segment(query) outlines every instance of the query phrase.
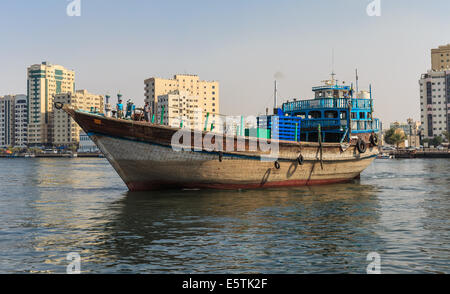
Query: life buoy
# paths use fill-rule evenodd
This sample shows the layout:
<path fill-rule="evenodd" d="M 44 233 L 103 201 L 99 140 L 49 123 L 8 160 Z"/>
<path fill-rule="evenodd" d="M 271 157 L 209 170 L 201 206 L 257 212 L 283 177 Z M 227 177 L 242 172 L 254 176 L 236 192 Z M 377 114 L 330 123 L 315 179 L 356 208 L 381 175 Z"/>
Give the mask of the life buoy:
<path fill-rule="evenodd" d="M 297 159 L 297 161 L 299 165 L 303 165 L 304 159 L 302 155 L 300 154 Z"/>
<path fill-rule="evenodd" d="M 375 146 L 377 146 L 379 142 L 378 141 L 378 136 L 376 134 L 372 134 L 370 138 L 370 142 Z"/>
<path fill-rule="evenodd" d="M 275 161 L 274 165 L 276 169 L 280 169 L 280 163 L 277 161 Z"/>
<path fill-rule="evenodd" d="M 359 140 L 357 141 L 356 146 L 359 152 L 361 153 L 365 153 L 367 148 L 365 141 L 361 139 L 357 139 Z"/>

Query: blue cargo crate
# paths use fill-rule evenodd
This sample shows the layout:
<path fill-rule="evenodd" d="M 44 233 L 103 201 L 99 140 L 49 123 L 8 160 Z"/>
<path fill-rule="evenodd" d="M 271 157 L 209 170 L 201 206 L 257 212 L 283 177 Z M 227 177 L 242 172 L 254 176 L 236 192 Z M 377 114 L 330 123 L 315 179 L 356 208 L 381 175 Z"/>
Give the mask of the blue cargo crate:
<path fill-rule="evenodd" d="M 258 128 L 265 128 L 271 130 L 271 138 L 276 139 L 288 141 L 300 141 L 301 125 L 301 118 L 297 117 L 283 116 L 274 115 L 272 116 L 262 116 L 257 118 L 258 124 Z"/>

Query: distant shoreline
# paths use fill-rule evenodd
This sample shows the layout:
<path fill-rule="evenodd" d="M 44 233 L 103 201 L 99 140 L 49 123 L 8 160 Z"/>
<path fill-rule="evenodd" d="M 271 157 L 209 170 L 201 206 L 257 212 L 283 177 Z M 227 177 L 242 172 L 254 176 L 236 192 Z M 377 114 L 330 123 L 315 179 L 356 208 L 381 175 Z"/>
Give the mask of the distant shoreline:
<path fill-rule="evenodd" d="M 95 153 L 78 153 L 74 155 L 70 154 L 37 154 L 33 156 L 22 154 L 16 155 L 0 154 L 0 158 L 6 158 L 10 159 L 19 158 L 104 158 L 103 154 Z"/>
<path fill-rule="evenodd" d="M 447 149 L 443 151 L 393 151 L 389 152 L 389 156 L 390 154 L 396 158 L 450 158 L 450 153 Z"/>

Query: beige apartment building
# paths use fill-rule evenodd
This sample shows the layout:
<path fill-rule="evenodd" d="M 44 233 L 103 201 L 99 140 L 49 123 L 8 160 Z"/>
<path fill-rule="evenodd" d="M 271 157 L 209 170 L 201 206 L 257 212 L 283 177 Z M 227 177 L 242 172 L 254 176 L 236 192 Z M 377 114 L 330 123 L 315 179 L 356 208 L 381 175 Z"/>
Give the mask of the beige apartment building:
<path fill-rule="evenodd" d="M 176 90 L 164 95 L 158 96 L 157 111 L 155 118 L 156 122 L 160 123 L 162 114 L 164 115 L 162 121 L 164 125 L 175 127 L 189 127 L 192 129 L 202 130 L 202 113 L 198 96 L 191 95 L 190 92 Z"/>
<path fill-rule="evenodd" d="M 54 136 L 53 141 L 53 145 L 58 146 L 63 146 L 78 145 L 80 141 L 80 134 L 83 130 L 79 126 L 67 113 L 62 110 L 54 109 L 53 122 L 53 132 Z M 98 112 L 103 112 L 104 106 L 104 97 L 100 95 L 92 94 L 85 90 L 78 90 L 74 93 L 65 93 L 54 95 L 54 101 L 73 106 L 83 110 L 90 111 L 96 108 Z"/>
<path fill-rule="evenodd" d="M 75 90 L 75 75 L 74 71 L 69 70 L 59 65 L 53 65 L 46 62 L 39 64 L 32 65 L 28 68 L 27 75 L 28 79 L 27 86 L 27 93 L 29 98 L 28 103 L 28 143 L 30 146 L 43 145 L 51 145 L 53 140 L 53 120 L 52 116 L 53 106 L 53 97 L 58 94 L 65 93 L 73 93 Z"/>
<path fill-rule="evenodd" d="M 447 44 L 431 50 L 431 56 L 432 70 L 437 71 L 441 71 L 450 69 L 450 44 Z"/>
<path fill-rule="evenodd" d="M 208 124 L 216 124 L 216 119 L 219 115 L 220 111 L 219 104 L 219 82 L 215 81 L 201 81 L 197 75 L 176 74 L 173 79 L 166 79 L 154 77 L 145 80 L 145 101 L 150 103 L 151 113 L 155 114 L 158 110 L 158 102 L 159 97 L 178 91 L 177 93 L 188 92 L 191 97 L 196 97 L 192 100 L 198 100 L 198 107 L 202 109 L 203 122 L 205 120 L 209 112 Z"/>

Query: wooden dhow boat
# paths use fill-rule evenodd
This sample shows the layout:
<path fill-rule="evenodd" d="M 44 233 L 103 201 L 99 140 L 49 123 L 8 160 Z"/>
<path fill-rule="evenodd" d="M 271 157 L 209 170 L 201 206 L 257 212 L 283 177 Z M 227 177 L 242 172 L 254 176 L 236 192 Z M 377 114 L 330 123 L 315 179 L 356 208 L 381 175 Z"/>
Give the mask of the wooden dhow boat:
<path fill-rule="evenodd" d="M 315 90 L 321 93 L 344 94 L 347 98 L 337 98 L 318 95 L 315 99 L 289 102 L 283 104 L 280 115 L 274 115 L 276 120 L 267 121 L 270 116 L 258 119 L 258 127 L 264 127 L 267 123 L 271 124 L 272 132 L 277 128 L 279 139 L 219 134 L 211 136 L 211 132 L 178 128 L 149 122 L 120 119 L 73 108 L 69 105 L 55 105 L 57 109 L 62 109 L 76 121 L 95 143 L 131 191 L 136 191 L 171 188 L 206 188 L 229 189 L 284 187 L 338 183 L 349 181 L 359 177 L 361 172 L 379 155 L 375 124 L 379 124 L 371 116 L 373 111 L 371 98 L 349 98 L 352 88 L 330 84 Z M 180 135 L 190 139 L 188 144 L 172 138 Z M 267 146 L 278 147 L 275 155 Z M 283 130 L 287 128 L 291 130 L 288 137 Z M 205 142 L 212 143 L 205 147 Z"/>

